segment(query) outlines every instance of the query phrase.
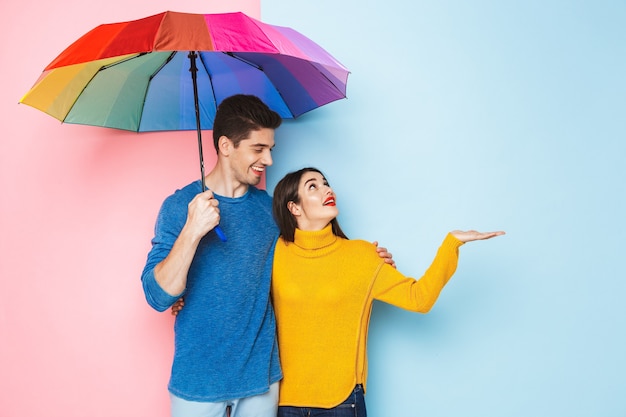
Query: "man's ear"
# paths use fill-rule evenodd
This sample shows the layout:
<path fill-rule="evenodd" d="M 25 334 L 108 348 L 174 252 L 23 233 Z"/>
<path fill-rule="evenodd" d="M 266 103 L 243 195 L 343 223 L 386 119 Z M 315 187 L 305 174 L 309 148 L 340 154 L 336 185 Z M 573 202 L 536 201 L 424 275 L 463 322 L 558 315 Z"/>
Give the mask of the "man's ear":
<path fill-rule="evenodd" d="M 218 140 L 218 145 L 219 151 L 222 155 L 227 156 L 229 156 L 232 148 L 233 148 L 233 142 L 227 137 L 223 135 Z"/>
<path fill-rule="evenodd" d="M 300 214 L 300 209 L 298 205 L 292 201 L 290 201 L 287 203 L 287 207 L 293 216 L 299 216 Z"/>

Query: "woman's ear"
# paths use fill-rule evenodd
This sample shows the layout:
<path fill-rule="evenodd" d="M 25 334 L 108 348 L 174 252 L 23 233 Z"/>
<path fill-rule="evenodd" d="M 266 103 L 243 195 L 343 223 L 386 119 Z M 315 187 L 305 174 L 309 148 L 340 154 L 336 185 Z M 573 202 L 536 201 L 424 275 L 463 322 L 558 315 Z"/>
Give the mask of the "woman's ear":
<path fill-rule="evenodd" d="M 287 204 L 287 207 L 293 216 L 297 216 L 300 215 L 300 209 L 298 205 L 294 202 L 293 201 L 289 201 Z"/>

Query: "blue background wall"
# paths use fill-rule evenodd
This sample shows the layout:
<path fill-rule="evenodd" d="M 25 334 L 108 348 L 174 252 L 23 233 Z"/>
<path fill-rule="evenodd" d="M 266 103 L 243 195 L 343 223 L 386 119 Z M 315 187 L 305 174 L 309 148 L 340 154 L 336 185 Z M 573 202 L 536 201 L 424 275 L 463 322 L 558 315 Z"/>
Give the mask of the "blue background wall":
<path fill-rule="evenodd" d="M 385 1 L 305 1 L 263 0 L 262 17 L 265 22 L 294 27 L 325 47 L 352 71 L 348 85 L 348 98 L 286 123 L 278 130 L 274 166 L 267 177 L 270 191 L 284 173 L 310 164 L 323 169 L 338 195 L 342 224 L 351 237 L 379 241 L 391 250 L 402 272 L 417 277 L 426 269 L 446 232 L 453 229 L 506 230 L 508 235 L 489 241 L 471 243 L 461 248 L 460 268 L 429 315 L 417 315 L 376 303 L 370 333 L 370 371 L 368 405 L 371 416 L 605 416 L 626 416 L 626 336 L 625 278 L 621 243 L 625 234 L 626 90 L 626 4 L 622 1 Z"/>

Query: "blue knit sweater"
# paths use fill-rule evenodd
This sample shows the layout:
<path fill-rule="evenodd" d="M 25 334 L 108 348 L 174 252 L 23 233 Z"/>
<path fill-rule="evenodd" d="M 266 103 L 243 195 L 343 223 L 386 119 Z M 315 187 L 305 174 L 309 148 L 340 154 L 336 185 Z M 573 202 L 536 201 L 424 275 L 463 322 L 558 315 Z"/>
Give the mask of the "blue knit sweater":
<path fill-rule="evenodd" d="M 219 200 L 220 226 L 228 238 L 227 242 L 220 241 L 214 232 L 210 232 L 201 240 L 188 274 L 184 308 L 177 316 L 175 326 L 175 351 L 169 387 L 170 392 L 184 400 L 214 402 L 246 397 L 266 392 L 271 384 L 282 378 L 275 335 L 275 318 L 269 295 L 273 254 L 278 232 L 271 213 L 271 197 L 265 192 L 251 186 L 243 197 L 231 198 L 214 195 Z M 154 269 L 169 253 L 186 220 L 188 203 L 202 190 L 198 180 L 178 191 L 165 200 L 158 215 L 152 246 L 142 276 L 143 287 L 148 303 L 158 311 L 166 310 L 180 297 L 168 295 L 154 279 Z"/>

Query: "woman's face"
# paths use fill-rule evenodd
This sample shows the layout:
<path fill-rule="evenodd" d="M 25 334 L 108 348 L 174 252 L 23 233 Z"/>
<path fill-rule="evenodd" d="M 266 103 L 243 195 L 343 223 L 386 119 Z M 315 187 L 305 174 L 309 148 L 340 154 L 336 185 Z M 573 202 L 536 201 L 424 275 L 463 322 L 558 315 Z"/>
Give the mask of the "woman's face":
<path fill-rule="evenodd" d="M 300 201 L 298 204 L 290 202 L 289 208 L 296 220 L 299 229 L 304 230 L 320 230 L 327 226 L 339 213 L 336 203 L 336 196 L 323 175 L 317 172 L 305 172 L 302 176 L 299 183 L 298 190 Z"/>

